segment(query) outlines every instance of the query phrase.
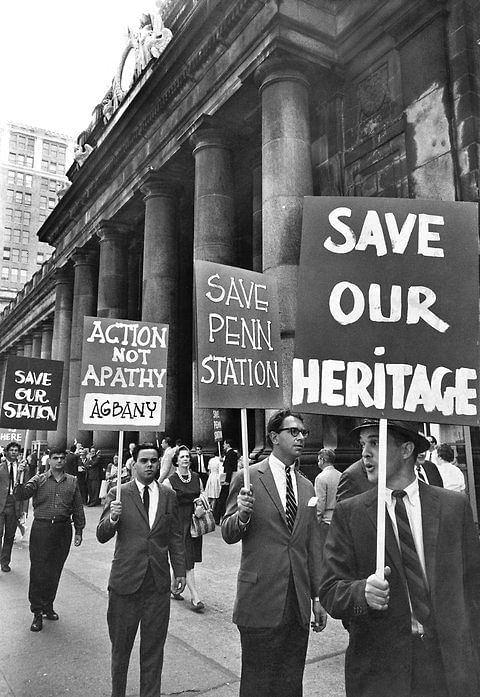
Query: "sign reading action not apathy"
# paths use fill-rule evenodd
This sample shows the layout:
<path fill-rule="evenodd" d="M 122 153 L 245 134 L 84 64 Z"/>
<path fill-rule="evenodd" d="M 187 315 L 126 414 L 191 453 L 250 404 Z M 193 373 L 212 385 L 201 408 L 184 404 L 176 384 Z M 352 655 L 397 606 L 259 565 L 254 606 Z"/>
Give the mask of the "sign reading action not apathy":
<path fill-rule="evenodd" d="M 306 197 L 304 209 L 295 351 L 293 365 L 293 404 L 308 412 L 356 416 L 363 415 L 444 423 L 478 424 L 478 237 L 477 204 L 419 200 L 318 197 Z"/>
<path fill-rule="evenodd" d="M 197 342 L 197 374 L 199 407 L 262 408 L 274 408 L 283 404 L 282 381 L 282 370 L 278 306 L 273 282 L 262 274 L 238 268 L 205 261 L 195 261 L 195 270 Z"/>
<path fill-rule="evenodd" d="M 56 430 L 58 417 L 63 373 L 63 362 L 34 358 L 15 356 L 7 359 L 5 379 L 1 411 L 0 426 L 7 428 L 50 430 Z"/>
<path fill-rule="evenodd" d="M 165 406 L 168 335 L 168 325 L 106 318 L 84 317 L 84 324 L 80 394 L 80 425 L 97 430 L 163 430 L 165 419 Z"/>

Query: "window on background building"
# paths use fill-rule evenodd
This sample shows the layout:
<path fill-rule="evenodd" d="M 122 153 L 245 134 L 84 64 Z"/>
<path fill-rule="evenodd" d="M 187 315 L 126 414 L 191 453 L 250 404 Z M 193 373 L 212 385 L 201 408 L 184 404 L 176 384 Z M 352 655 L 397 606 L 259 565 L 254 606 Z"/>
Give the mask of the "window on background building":
<path fill-rule="evenodd" d="M 9 278 L 9 267 L 2 266 L 1 276 L 2 280 L 8 280 Z"/>
<path fill-rule="evenodd" d="M 43 213 L 39 213 L 39 214 L 38 218 L 39 222 L 40 227 L 45 221 L 47 216 Z"/>
<path fill-rule="evenodd" d="M 12 282 L 18 282 L 18 268 L 14 268 L 16 267 L 10 269 L 10 277 Z"/>
<path fill-rule="evenodd" d="M 12 242 L 16 244 L 19 244 L 20 242 L 20 233 L 21 235 L 20 229 L 17 229 L 15 228 L 12 233 Z"/>
<path fill-rule="evenodd" d="M 43 252 L 37 252 L 37 254 L 36 263 L 39 265 L 43 264 L 44 260 L 45 260 L 45 256 Z"/>
<path fill-rule="evenodd" d="M 14 198 L 14 193 L 15 193 L 13 189 L 7 189 L 7 194 L 6 199 L 7 197 L 7 202 L 13 202 Z"/>
<path fill-rule="evenodd" d="M 17 248 L 12 248 L 11 251 L 11 260 L 14 262 L 18 263 L 20 259 L 20 250 Z"/>
<path fill-rule="evenodd" d="M 23 211 L 23 225 L 27 226 L 30 225 L 31 221 L 31 212 L 29 211 Z"/>
<path fill-rule="evenodd" d="M 15 182 L 15 171 L 9 170 L 8 173 L 7 178 L 7 182 L 9 186 L 13 186 Z"/>
<path fill-rule="evenodd" d="M 48 201 L 48 207 L 51 211 L 55 206 L 56 204 L 56 200 L 52 198 L 49 198 Z"/>
<path fill-rule="evenodd" d="M 47 208 L 47 197 L 42 195 L 41 194 L 40 199 L 39 207 L 43 210 Z"/>
<path fill-rule="evenodd" d="M 33 196 L 29 193 L 27 193 L 25 192 L 23 196 L 24 198 L 24 205 L 31 205 L 32 197 Z"/>
<path fill-rule="evenodd" d="M 27 270 L 25 269 L 20 269 L 20 282 L 22 283 L 26 283 L 27 279 Z"/>
<path fill-rule="evenodd" d="M 23 194 L 23 193 L 19 191 L 15 191 L 14 197 L 15 203 L 20 205 L 23 204 L 24 199 Z"/>
<path fill-rule="evenodd" d="M 5 222 L 8 226 L 9 223 L 11 225 L 13 221 L 13 209 L 11 208 L 6 208 L 5 211 Z"/>
<path fill-rule="evenodd" d="M 20 259 L 21 263 L 26 264 L 28 264 L 29 259 L 29 255 L 28 250 L 22 249 Z"/>
<path fill-rule="evenodd" d="M 3 250 L 3 260 L 10 260 L 10 253 L 11 251 L 9 247 L 4 247 Z"/>
<path fill-rule="evenodd" d="M 32 188 L 32 185 L 33 179 L 32 175 L 26 174 L 24 175 L 25 183 L 25 187 L 28 188 Z"/>
<path fill-rule="evenodd" d="M 29 231 L 25 230 L 22 230 L 22 234 L 21 238 L 22 240 L 22 244 L 27 245 L 28 245 L 30 240 L 30 236 Z"/>
<path fill-rule="evenodd" d="M 22 220 L 22 210 L 20 209 L 15 209 L 13 215 L 13 220 L 15 225 L 20 225 Z"/>
<path fill-rule="evenodd" d="M 11 241 L 11 236 L 12 238 L 11 232 L 12 232 L 10 228 L 5 228 L 4 231 L 4 242 L 6 243 L 10 243 Z"/>

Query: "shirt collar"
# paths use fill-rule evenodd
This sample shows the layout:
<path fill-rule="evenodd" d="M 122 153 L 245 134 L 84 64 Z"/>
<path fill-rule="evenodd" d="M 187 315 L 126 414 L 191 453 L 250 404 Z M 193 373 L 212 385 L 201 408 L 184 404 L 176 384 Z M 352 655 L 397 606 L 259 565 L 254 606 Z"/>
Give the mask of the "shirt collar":
<path fill-rule="evenodd" d="M 419 490 L 418 479 L 415 477 L 413 481 L 409 485 L 403 489 L 406 493 L 406 497 L 409 501 L 411 505 L 416 505 L 419 501 Z M 389 501 L 393 501 L 392 494 L 393 490 L 386 487 L 387 496 Z"/>
<path fill-rule="evenodd" d="M 155 482 L 151 482 L 150 484 L 145 484 L 141 483 L 135 476 L 134 480 L 141 495 L 143 495 L 144 488 L 146 487 L 150 490 L 148 491 L 153 491 L 153 486 Z"/>
<path fill-rule="evenodd" d="M 289 466 L 284 463 L 272 453 L 271 453 L 269 457 L 269 461 L 270 465 L 272 465 L 277 468 L 281 468 L 284 472 L 288 466 L 289 468 L 290 466 L 290 472 L 295 466 L 295 462 L 293 463 Z"/>
<path fill-rule="evenodd" d="M 46 473 L 47 478 L 50 477 L 54 478 L 53 472 L 50 468 Z M 66 473 L 64 472 L 63 471 L 62 475 L 58 481 L 63 481 L 66 477 Z"/>

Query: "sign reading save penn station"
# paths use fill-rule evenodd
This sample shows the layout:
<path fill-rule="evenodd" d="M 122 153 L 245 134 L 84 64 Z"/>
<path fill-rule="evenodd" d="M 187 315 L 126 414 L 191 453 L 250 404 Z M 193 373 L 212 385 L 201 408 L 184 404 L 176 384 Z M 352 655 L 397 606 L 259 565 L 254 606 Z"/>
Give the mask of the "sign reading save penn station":
<path fill-rule="evenodd" d="M 80 394 L 80 425 L 98 430 L 162 430 L 165 423 L 165 403 L 167 368 L 168 325 L 98 317 L 84 317 L 84 324 Z"/>
<path fill-rule="evenodd" d="M 306 412 L 405 419 L 452 424 L 479 425 L 478 378 L 478 320 L 479 294 L 477 205 L 473 203 L 374 198 L 306 197 L 304 207 L 295 349 L 293 363 L 293 405 Z"/>

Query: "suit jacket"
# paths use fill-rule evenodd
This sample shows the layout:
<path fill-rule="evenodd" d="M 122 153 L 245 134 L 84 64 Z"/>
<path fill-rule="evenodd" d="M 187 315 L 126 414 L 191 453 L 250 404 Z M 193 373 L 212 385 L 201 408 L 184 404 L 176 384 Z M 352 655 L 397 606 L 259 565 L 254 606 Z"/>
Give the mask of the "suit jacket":
<path fill-rule="evenodd" d="M 6 462 L 0 462 L 0 513 L 4 510 L 8 494 L 9 488 L 9 464 Z M 22 509 L 20 503 L 15 502 L 15 510 L 17 517 L 18 517 Z"/>
<path fill-rule="evenodd" d="M 225 475 L 225 483 L 231 483 L 233 473 L 238 470 L 238 457 L 236 452 L 232 447 L 225 455 L 223 463 L 223 468 Z"/>
<path fill-rule="evenodd" d="M 121 486 L 122 515 L 116 525 L 110 522 L 110 504 L 116 497 L 116 487 L 110 490 L 96 531 L 97 539 L 102 543 L 107 542 L 117 533 L 116 543 L 108 587 L 121 594 L 132 594 L 140 588 L 149 563 L 159 592 L 168 592 L 171 584 L 170 576 L 169 557 L 176 577 L 186 575 L 182 531 L 175 492 L 159 484 L 159 499 L 155 522 L 150 530 L 146 512 L 135 479 Z"/>
<path fill-rule="evenodd" d="M 388 514 L 386 529 L 386 565 L 391 566 L 389 608 L 384 612 L 370 610 L 364 596 L 366 579 L 376 569 L 376 519 L 377 493 L 375 489 L 337 504 L 324 550 L 324 567 L 319 598 L 331 616 L 343 620 L 348 626 L 350 640 L 345 663 L 347 697 L 410 697 L 411 645 L 411 618 L 403 567 L 397 542 Z M 480 546 L 468 500 L 464 495 L 427 485 L 420 481 L 419 486 L 422 516 L 426 569 L 433 612 L 432 623 L 440 645 L 449 697 L 474 697 L 480 695 Z"/>
<path fill-rule="evenodd" d="M 199 462 L 199 458 L 196 454 L 192 458 L 191 466 L 191 470 L 198 473 L 203 473 L 201 474 L 207 473 L 208 475 L 208 462 L 210 458 L 204 453 L 203 454 L 203 465 L 204 463 L 205 472 L 200 472 Z"/>
<path fill-rule="evenodd" d="M 250 522 L 244 530 L 240 527 L 238 517 L 237 496 L 243 484 L 243 475 L 241 471 L 236 474 L 231 484 L 225 515 L 222 524 L 222 534 L 225 541 L 230 544 L 242 541 L 241 562 L 237 580 L 237 594 L 234 606 L 233 621 L 240 626 L 277 626 L 281 621 L 286 601 L 290 573 L 292 573 L 302 621 L 307 625 L 311 615 L 311 599 L 318 595 L 322 549 L 319 528 L 316 518 L 316 505 L 308 506 L 308 502 L 314 495 L 313 485 L 299 471 L 295 472 L 298 495 L 298 506 L 296 519 L 291 535 L 287 526 L 285 513 L 267 458 L 259 463 L 250 467 L 250 476 L 255 498 L 254 509 Z"/>
<path fill-rule="evenodd" d="M 443 480 L 437 466 L 432 462 L 426 459 L 422 466 L 426 473 L 429 484 L 443 488 Z"/>
<path fill-rule="evenodd" d="M 343 500 L 372 489 L 375 485 L 371 484 L 368 479 L 365 471 L 362 458 L 348 467 L 342 474 L 340 478 L 337 490 L 337 502 Z"/>

